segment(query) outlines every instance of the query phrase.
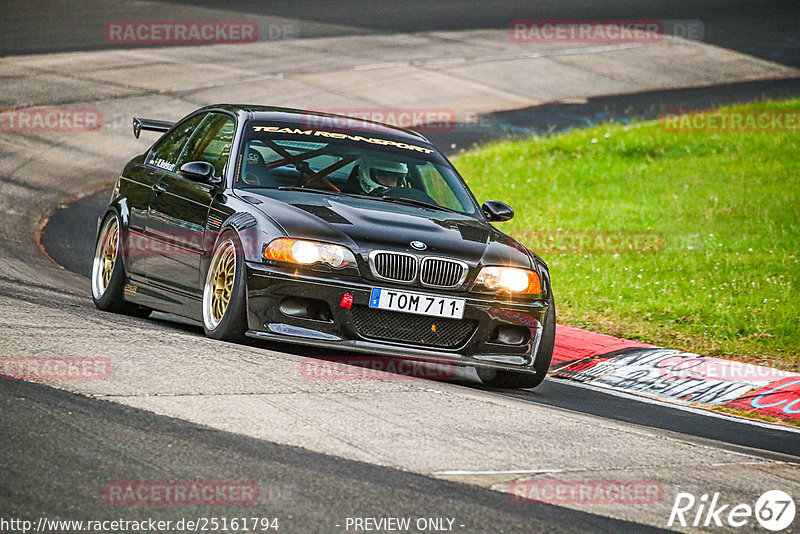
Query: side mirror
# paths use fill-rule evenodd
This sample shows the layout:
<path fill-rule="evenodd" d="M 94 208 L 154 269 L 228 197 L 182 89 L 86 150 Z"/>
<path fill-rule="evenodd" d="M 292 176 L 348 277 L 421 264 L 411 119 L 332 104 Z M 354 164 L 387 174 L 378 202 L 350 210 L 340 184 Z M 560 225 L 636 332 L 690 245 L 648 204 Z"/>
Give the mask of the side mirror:
<path fill-rule="evenodd" d="M 514 213 L 511 207 L 502 202 L 494 200 L 488 200 L 482 206 L 483 212 L 489 221 L 494 222 L 500 222 L 507 221 L 513 218 Z"/>
<path fill-rule="evenodd" d="M 180 174 L 186 178 L 193 181 L 207 183 L 213 185 L 217 185 L 222 182 L 220 179 L 214 177 L 215 168 L 212 164 L 202 161 L 191 161 L 182 165 L 180 169 Z"/>

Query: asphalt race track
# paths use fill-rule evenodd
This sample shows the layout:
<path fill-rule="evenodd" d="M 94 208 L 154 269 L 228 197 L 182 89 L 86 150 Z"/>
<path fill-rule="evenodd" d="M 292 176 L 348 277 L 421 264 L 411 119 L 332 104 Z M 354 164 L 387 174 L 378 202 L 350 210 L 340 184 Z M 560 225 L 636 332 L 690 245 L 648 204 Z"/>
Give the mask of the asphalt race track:
<path fill-rule="evenodd" d="M 87 274 L 97 222 L 121 165 L 155 139 L 147 133 L 138 142 L 130 134 L 130 113 L 173 120 L 198 106 L 228 98 L 321 108 L 410 106 L 453 107 L 458 117 L 481 118 L 429 136 L 449 153 L 489 139 L 558 130 L 608 120 L 657 117 L 661 111 L 683 106 L 699 109 L 727 103 L 800 95 L 800 15 L 795 2 L 700 2 L 691 6 L 665 0 L 598 4 L 511 2 L 387 2 L 85 2 L 60 12 L 44 1 L 4 3 L 0 34 L 0 108 L 71 106 L 100 109 L 109 120 L 100 132 L 0 132 L 0 356 L 87 356 L 107 358 L 113 369 L 109 380 L 35 383 L 0 379 L 0 519 L 159 519 L 259 516 L 279 519 L 281 533 L 355 532 L 347 518 L 452 519 L 450 531 L 476 534 L 530 532 L 647 532 L 665 529 L 677 493 L 720 494 L 725 503 L 753 503 L 766 490 L 780 489 L 800 498 L 800 430 L 757 423 L 550 379 L 533 391 L 488 391 L 469 371 L 445 381 L 410 380 L 401 376 L 345 381 L 308 379 L 302 366 L 334 355 L 286 345 L 234 345 L 207 340 L 198 326 L 161 314 L 145 320 L 98 312 L 91 303 Z M 551 47 L 522 52 L 507 43 L 508 20 L 540 18 L 657 18 L 703 20 L 705 42 L 674 41 L 642 47 L 577 47 L 566 56 Z M 196 47 L 134 49 L 107 45 L 97 34 L 107 20 L 215 19 L 256 19 L 262 27 L 292 27 L 302 40 Z M 258 504 L 233 506 L 121 506 L 108 503 L 103 488 L 120 481 L 246 481 L 258 487 Z M 520 502 L 510 497 L 511 486 L 530 481 L 657 481 L 664 493 L 653 503 Z M 753 519 L 745 528 L 720 527 L 709 531 L 763 531 Z M 384 72 L 403 77 L 405 84 L 387 83 Z M 538 75 L 520 79 L 526 68 Z"/>
<path fill-rule="evenodd" d="M 142 508 L 124 514 L 97 498 L 99 481 L 156 480 L 196 480 L 257 481 L 259 488 L 259 505 L 225 508 L 227 517 L 255 516 L 279 519 L 280 532 L 324 533 L 337 531 L 336 524 L 344 524 L 347 517 L 377 517 L 381 516 L 455 518 L 457 532 L 523 532 L 528 530 L 575 532 L 616 532 L 633 529 L 657 533 L 656 529 L 542 503 L 515 504 L 501 493 L 357 462 L 346 461 L 292 447 L 281 446 L 239 435 L 221 432 L 105 402 L 94 401 L 30 383 L 2 381 L 0 403 L 4 421 L 25 421 L 24 425 L 4 425 L 0 440 L 5 455 L 1 478 L 4 517 L 72 518 L 79 509 L 82 517 L 100 520 L 156 518 L 169 521 L 210 515 L 201 506 L 161 507 L 156 513 Z"/>
<path fill-rule="evenodd" d="M 0 21 L 0 50 L 15 54 L 97 49 L 108 46 L 99 41 L 92 27 L 107 21 L 140 18 L 155 20 L 190 18 L 186 15 L 225 13 L 243 18 L 258 17 L 262 20 L 278 24 L 288 20 L 297 25 L 300 36 L 317 37 L 365 33 L 420 32 L 495 28 L 506 29 L 512 19 L 692 19 L 704 21 L 705 40 L 715 45 L 790 65 L 800 66 L 800 29 L 797 24 L 798 3 L 789 0 L 766 2 L 734 0 L 709 0 L 687 3 L 664 0 L 648 0 L 634 3 L 624 0 L 588 4 L 577 0 L 546 2 L 539 0 L 508 0 L 493 2 L 466 0 L 455 3 L 445 0 L 415 0 L 407 2 L 348 0 L 333 2 L 322 0 L 301 1 L 285 0 L 262 2 L 247 0 L 156 1 L 140 2 L 134 6 L 121 0 L 107 2 L 85 1 L 55 15 L 48 0 L 6 0 L 6 17 Z"/>

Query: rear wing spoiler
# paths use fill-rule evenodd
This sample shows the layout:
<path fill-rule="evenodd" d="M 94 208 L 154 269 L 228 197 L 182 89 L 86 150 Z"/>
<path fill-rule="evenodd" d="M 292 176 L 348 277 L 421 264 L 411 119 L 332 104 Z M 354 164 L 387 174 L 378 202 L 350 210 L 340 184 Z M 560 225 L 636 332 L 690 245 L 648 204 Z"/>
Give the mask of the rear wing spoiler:
<path fill-rule="evenodd" d="M 142 130 L 161 132 L 166 132 L 171 129 L 175 123 L 173 122 L 151 119 L 133 117 L 133 135 L 138 139 Z"/>

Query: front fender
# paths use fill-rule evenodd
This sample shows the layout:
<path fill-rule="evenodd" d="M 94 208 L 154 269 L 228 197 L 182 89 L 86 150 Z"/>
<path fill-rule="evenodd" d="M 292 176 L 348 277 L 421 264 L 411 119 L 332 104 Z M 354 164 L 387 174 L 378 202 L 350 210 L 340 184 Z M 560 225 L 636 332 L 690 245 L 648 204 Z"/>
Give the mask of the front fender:
<path fill-rule="evenodd" d="M 549 268 L 543 259 L 542 259 L 537 255 L 531 252 L 531 259 L 533 264 L 541 279 L 541 286 L 543 289 L 542 299 L 549 300 L 552 295 L 551 278 L 550 280 Z"/>
<path fill-rule="evenodd" d="M 246 212 L 238 212 L 231 215 L 222 223 L 213 240 L 210 239 L 204 240 L 208 247 L 205 251 L 203 259 L 202 272 L 206 272 L 210 264 L 211 255 L 218 245 L 222 235 L 227 232 L 232 232 L 237 235 L 242 246 L 242 253 L 246 262 L 261 262 L 261 253 L 265 237 L 265 232 L 260 229 L 259 224 L 255 217 L 251 214 Z"/>

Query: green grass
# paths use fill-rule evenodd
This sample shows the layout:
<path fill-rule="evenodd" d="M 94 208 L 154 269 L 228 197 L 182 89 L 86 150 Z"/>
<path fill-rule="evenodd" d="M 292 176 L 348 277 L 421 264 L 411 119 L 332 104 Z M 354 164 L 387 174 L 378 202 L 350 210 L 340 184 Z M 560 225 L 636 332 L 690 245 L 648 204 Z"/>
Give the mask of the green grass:
<path fill-rule="evenodd" d="M 702 354 L 733 358 L 795 370 L 800 366 L 800 133 L 678 133 L 666 131 L 658 120 L 628 125 L 605 125 L 541 138 L 492 144 L 460 155 L 453 161 L 480 200 L 496 199 L 506 201 L 515 209 L 516 218 L 497 227 L 536 247 L 526 233 L 621 231 L 661 233 L 664 237 L 662 250 L 649 253 L 542 253 L 549 264 L 561 323 Z M 800 109 L 800 99 L 741 106 L 735 109 Z"/>

